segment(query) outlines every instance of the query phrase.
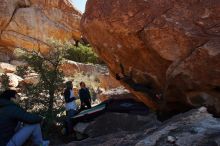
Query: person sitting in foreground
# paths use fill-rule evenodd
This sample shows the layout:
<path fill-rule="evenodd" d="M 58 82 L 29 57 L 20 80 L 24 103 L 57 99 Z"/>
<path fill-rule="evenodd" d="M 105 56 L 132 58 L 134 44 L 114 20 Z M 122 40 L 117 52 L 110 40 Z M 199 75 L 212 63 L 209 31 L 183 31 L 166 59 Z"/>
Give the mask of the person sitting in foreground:
<path fill-rule="evenodd" d="M 5 90 L 0 96 L 0 146 L 21 146 L 31 137 L 35 146 L 47 146 L 49 145 L 49 141 L 44 141 L 42 138 L 40 123 L 42 123 L 43 119 L 41 116 L 35 115 L 27 112 L 20 107 L 11 100 L 15 100 L 17 97 L 17 92 L 14 90 Z M 24 122 L 24 126 L 18 128 L 18 126 L 20 122 Z"/>
<path fill-rule="evenodd" d="M 88 109 L 92 108 L 91 107 L 91 98 L 89 90 L 86 86 L 87 85 L 83 82 L 80 82 L 80 85 L 81 89 L 79 91 L 79 95 L 81 103 L 81 109 L 79 110 L 83 110 L 87 108 Z"/>

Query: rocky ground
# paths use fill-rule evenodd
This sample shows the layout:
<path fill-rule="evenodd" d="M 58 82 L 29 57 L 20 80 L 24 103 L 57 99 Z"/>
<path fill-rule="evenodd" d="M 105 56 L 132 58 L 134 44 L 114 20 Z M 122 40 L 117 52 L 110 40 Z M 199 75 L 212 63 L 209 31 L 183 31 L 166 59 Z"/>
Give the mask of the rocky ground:
<path fill-rule="evenodd" d="M 220 119 L 214 117 L 208 113 L 205 107 L 200 107 L 202 108 L 192 110 L 182 114 L 175 116 L 168 120 L 164 122 L 160 122 L 157 120 L 155 115 L 151 113 L 146 116 L 129 115 L 127 114 L 111 113 L 105 114 L 101 116 L 94 121 L 86 132 L 90 137 L 82 141 L 74 141 L 64 146 L 129 146 L 191 146 L 219 146 L 220 142 Z"/>

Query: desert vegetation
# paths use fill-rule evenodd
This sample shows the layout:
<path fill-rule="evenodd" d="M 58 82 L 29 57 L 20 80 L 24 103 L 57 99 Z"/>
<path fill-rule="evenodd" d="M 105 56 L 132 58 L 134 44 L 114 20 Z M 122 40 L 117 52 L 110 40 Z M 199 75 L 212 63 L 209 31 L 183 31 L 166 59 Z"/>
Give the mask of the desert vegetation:
<path fill-rule="evenodd" d="M 104 64 L 104 63 L 97 55 L 93 50 L 91 46 L 89 44 L 85 44 L 79 43 L 78 46 L 73 45 L 69 45 L 68 50 L 67 48 L 67 53 L 65 57 L 67 59 L 83 63 L 89 63 L 100 64 Z"/>
<path fill-rule="evenodd" d="M 29 83 L 21 82 L 18 87 L 21 97 L 19 103 L 23 108 L 27 110 L 41 115 L 47 118 L 43 128 L 44 134 L 47 137 L 53 137 L 54 130 L 54 126 L 56 126 L 56 129 L 60 130 L 65 114 L 63 95 L 64 83 L 68 80 L 74 80 L 74 87 L 79 88 L 79 82 L 84 81 L 88 86 L 91 90 L 92 97 L 95 101 L 95 90 L 99 85 L 99 81 L 96 75 L 94 73 L 93 75 L 82 72 L 74 74 L 71 76 L 65 76 L 60 68 L 61 64 L 67 59 L 83 63 L 89 63 L 93 64 L 98 63 L 102 63 L 101 61 L 93 51 L 91 47 L 86 45 L 81 44 L 77 47 L 67 42 L 63 43 L 63 42 L 57 40 L 49 39 L 48 42 L 52 49 L 48 54 L 44 54 L 39 51 L 27 51 L 20 48 L 16 49 L 15 53 L 18 60 L 25 62 L 25 65 L 17 66 L 15 74 L 23 78 L 24 78 L 30 74 L 36 74 L 38 77 L 38 83 Z M 6 74 L 2 74 L 1 77 L 2 90 L 9 89 L 9 78 Z M 81 101 L 77 100 L 77 104 L 79 105 Z M 78 94 L 76 88 L 75 94 Z"/>

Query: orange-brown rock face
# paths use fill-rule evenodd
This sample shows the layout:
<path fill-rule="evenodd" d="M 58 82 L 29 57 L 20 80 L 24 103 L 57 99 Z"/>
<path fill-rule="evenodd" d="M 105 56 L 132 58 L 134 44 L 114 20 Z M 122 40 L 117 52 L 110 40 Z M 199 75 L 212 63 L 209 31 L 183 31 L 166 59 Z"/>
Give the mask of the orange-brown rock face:
<path fill-rule="evenodd" d="M 220 33 L 220 0 L 181 0 L 179 1 L 171 0 L 89 0 L 87 3 L 87 7 L 81 22 L 82 33 L 94 47 L 96 51 L 108 65 L 113 75 L 114 75 L 141 100 L 154 109 L 171 110 L 184 110 L 192 106 L 206 105 L 220 114 Z"/>
<path fill-rule="evenodd" d="M 1 0 L 0 3 L 0 45 L 1 46 L 7 49 L 1 49 L 0 51 L 8 53 L 10 55 L 13 50 L 13 48 L 17 47 L 29 49 L 39 49 L 43 52 L 47 52 L 48 50 L 47 42 L 48 38 L 52 38 L 62 40 L 66 40 L 71 41 L 80 39 L 81 34 L 79 30 L 79 26 L 81 17 L 81 13 L 76 10 L 75 9 L 68 0 Z M 12 48 L 11 50 L 7 48 Z"/>

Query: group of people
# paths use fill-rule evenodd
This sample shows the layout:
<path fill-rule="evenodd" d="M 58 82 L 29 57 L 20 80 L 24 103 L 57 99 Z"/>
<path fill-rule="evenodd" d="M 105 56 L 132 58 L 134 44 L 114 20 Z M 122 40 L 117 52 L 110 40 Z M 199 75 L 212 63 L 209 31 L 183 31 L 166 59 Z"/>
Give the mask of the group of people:
<path fill-rule="evenodd" d="M 50 141 L 46 141 L 42 139 L 41 124 L 43 123 L 44 117 L 27 112 L 15 103 L 14 100 L 16 100 L 18 96 L 17 92 L 14 90 L 5 90 L 0 96 L 0 146 L 21 146 L 31 137 L 34 144 L 34 145 L 39 146 L 48 146 Z M 75 115 L 79 112 L 75 101 L 76 100 L 76 96 L 74 95 L 73 86 L 71 81 L 67 81 L 69 82 L 66 82 L 66 87 L 64 93 L 65 105 L 67 116 L 67 122 L 70 124 L 67 126 L 71 126 L 71 123 L 70 118 Z M 86 109 L 91 108 L 91 97 L 89 91 L 84 82 L 81 82 L 80 85 L 79 95 L 81 103 L 80 111 Z M 70 130 L 73 127 L 69 127 Z"/>
<path fill-rule="evenodd" d="M 84 82 L 80 82 L 80 89 L 78 94 L 80 99 L 81 105 L 79 110 L 77 109 L 77 105 L 75 101 L 76 100 L 76 96 L 74 94 L 72 81 L 68 81 L 67 83 L 66 81 L 66 88 L 64 92 L 65 105 L 67 118 L 66 119 L 66 133 L 71 133 L 73 129 L 72 128 L 73 124 L 72 126 L 71 118 L 79 112 L 85 109 L 90 109 L 91 107 L 91 96 L 89 90 Z"/>
<path fill-rule="evenodd" d="M 66 112 L 67 110 L 67 115 L 73 114 L 73 116 L 76 111 L 77 111 L 77 107 L 75 101 L 76 100 L 76 96 L 74 94 L 72 81 L 68 81 L 67 83 L 66 81 L 66 88 L 64 92 L 65 104 Z M 89 90 L 86 86 L 86 84 L 84 82 L 80 82 L 80 89 L 78 95 L 79 93 L 80 103 L 81 101 L 80 111 L 82 110 L 91 108 L 91 96 Z"/>

